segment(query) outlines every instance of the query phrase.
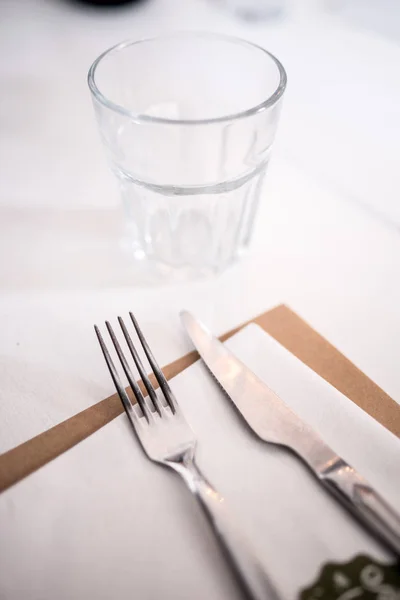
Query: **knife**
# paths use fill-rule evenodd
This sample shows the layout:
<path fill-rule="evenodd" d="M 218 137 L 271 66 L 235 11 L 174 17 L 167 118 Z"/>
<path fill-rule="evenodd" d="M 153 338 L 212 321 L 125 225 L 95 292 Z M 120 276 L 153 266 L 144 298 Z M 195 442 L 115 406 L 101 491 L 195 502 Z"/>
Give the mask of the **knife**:
<path fill-rule="evenodd" d="M 199 321 L 187 311 L 182 311 L 181 318 L 184 326 L 195 347 L 208 368 L 256 435 L 263 441 L 287 447 L 303 460 L 323 485 L 365 526 L 398 557 L 400 557 L 400 517 L 361 475 L 332 450 L 311 427 L 299 417 L 262 381 L 231 352 Z"/>

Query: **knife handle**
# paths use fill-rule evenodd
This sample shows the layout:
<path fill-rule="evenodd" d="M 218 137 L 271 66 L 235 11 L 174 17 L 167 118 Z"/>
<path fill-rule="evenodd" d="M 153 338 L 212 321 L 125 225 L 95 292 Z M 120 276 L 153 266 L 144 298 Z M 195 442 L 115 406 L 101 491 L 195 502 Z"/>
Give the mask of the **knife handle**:
<path fill-rule="evenodd" d="M 167 462 L 171 467 L 180 474 L 193 494 L 197 499 L 209 522 L 226 557 L 229 561 L 235 572 L 244 592 L 249 600 L 280 600 L 280 596 L 250 542 L 237 526 L 235 521 L 228 512 L 224 499 L 211 485 L 203 475 L 195 463 L 192 457 L 187 457 L 183 463 Z"/>
<path fill-rule="evenodd" d="M 369 528 L 371 532 L 381 539 L 397 557 L 400 557 L 400 516 L 373 488 L 358 472 L 339 457 L 334 463 L 329 465 L 319 476 L 323 484 L 365 525 Z"/>

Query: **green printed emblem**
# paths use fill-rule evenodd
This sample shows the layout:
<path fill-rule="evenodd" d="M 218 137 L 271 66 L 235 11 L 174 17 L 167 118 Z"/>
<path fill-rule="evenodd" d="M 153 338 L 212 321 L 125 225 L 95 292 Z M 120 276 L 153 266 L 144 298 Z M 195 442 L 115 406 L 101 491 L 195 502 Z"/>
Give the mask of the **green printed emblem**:
<path fill-rule="evenodd" d="M 359 555 L 347 564 L 329 563 L 324 566 L 316 582 L 311 586 L 301 592 L 298 600 L 400 600 L 400 569 L 399 564 L 381 564 L 366 556 Z"/>

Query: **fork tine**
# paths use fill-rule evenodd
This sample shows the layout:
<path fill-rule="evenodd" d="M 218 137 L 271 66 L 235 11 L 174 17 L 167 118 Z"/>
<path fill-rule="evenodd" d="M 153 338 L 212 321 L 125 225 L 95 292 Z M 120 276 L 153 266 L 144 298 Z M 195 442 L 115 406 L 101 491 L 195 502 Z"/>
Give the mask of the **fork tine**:
<path fill-rule="evenodd" d="M 155 408 L 161 417 L 162 416 L 160 403 L 158 399 L 154 388 L 147 374 L 142 362 L 136 349 L 128 332 L 124 322 L 122 318 L 118 316 L 118 320 L 122 330 L 128 346 L 141 378 L 145 386 L 151 400 Z"/>
<path fill-rule="evenodd" d="M 174 414 L 177 410 L 177 404 L 173 393 L 162 371 L 154 357 L 140 328 L 132 312 L 129 312 L 130 316 L 144 351 L 151 366 L 155 376 L 158 382 L 166 400 Z"/>
<path fill-rule="evenodd" d="M 110 373 L 126 413 L 133 426 L 134 426 L 138 418 L 133 408 L 132 404 L 128 395 L 120 379 L 117 371 L 109 353 L 105 343 L 99 330 L 95 324 L 94 328 L 102 351 Z"/>
<path fill-rule="evenodd" d="M 144 416 L 148 422 L 150 422 L 151 414 L 149 409 L 146 404 L 144 397 L 133 375 L 127 362 L 125 356 L 123 352 L 112 328 L 110 323 L 106 320 L 106 326 L 110 335 L 112 341 L 120 361 L 129 383 Z"/>

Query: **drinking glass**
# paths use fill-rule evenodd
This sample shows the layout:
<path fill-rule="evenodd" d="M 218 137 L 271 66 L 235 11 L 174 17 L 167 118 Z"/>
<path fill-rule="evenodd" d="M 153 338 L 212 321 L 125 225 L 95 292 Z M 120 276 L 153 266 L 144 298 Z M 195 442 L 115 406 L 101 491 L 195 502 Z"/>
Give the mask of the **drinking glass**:
<path fill-rule="evenodd" d="M 218 271 L 234 261 L 249 243 L 277 125 L 286 82 L 285 70 L 279 61 L 268 51 L 249 42 L 227 36 L 205 33 L 176 33 L 145 40 L 123 42 L 108 50 L 96 59 L 89 71 L 88 80 L 101 136 L 107 151 L 111 167 L 118 178 L 126 221 L 125 243 L 135 259 L 152 261 L 167 271 Z"/>

